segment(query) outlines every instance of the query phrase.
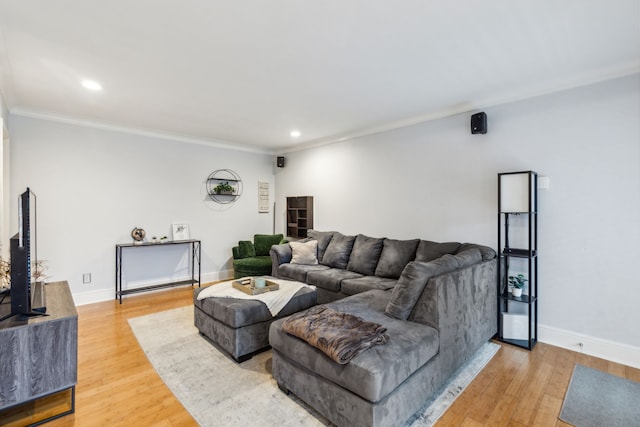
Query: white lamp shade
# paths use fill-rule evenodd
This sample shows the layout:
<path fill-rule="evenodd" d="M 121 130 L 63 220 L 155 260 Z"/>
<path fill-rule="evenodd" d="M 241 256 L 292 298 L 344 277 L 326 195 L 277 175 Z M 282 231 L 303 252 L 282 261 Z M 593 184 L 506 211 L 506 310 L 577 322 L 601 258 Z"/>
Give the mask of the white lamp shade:
<path fill-rule="evenodd" d="M 533 190 L 534 180 L 529 180 L 531 172 L 522 172 L 524 173 L 500 174 L 500 212 L 528 212 L 530 208 L 533 209 L 534 204 L 532 198 L 535 193 Z"/>

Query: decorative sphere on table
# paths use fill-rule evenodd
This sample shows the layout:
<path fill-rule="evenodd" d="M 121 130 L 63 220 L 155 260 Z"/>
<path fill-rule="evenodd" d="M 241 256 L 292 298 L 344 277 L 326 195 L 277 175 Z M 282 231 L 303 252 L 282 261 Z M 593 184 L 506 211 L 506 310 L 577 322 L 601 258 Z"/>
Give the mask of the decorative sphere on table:
<path fill-rule="evenodd" d="M 134 240 L 135 241 L 139 241 L 137 242 L 143 241 L 144 237 L 145 237 L 146 233 L 142 228 L 135 227 L 131 232 L 131 235 Z"/>

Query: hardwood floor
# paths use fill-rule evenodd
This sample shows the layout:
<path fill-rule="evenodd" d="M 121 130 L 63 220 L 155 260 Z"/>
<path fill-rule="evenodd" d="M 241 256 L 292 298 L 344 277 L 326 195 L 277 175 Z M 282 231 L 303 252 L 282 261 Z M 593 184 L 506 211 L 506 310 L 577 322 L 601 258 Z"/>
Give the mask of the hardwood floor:
<path fill-rule="evenodd" d="M 127 322 L 130 318 L 192 304 L 192 291 L 190 286 L 159 292 L 127 297 L 121 306 L 116 300 L 78 307 L 79 319 L 79 366 L 75 413 L 46 424 L 51 427 L 89 426 L 193 426 L 197 424 L 164 384 L 148 361 L 138 344 Z M 437 423 L 437 427 L 450 426 L 470 427 L 489 426 L 567 426 L 558 417 L 574 364 L 578 363 L 640 382 L 640 370 L 579 353 L 540 343 L 531 352 L 504 344 L 495 356 Z M 158 333 L 162 333 L 162 325 L 158 325 Z"/>
<path fill-rule="evenodd" d="M 50 427 L 67 426 L 192 426 L 198 425 L 162 381 L 149 362 L 128 325 L 127 319 L 192 304 L 192 287 L 181 287 L 165 291 L 126 297 L 121 305 L 115 300 L 78 307 L 79 348 L 78 353 L 78 383 L 76 389 L 76 413 L 45 424 Z M 158 334 L 162 333 L 163 325 L 158 325 Z"/>

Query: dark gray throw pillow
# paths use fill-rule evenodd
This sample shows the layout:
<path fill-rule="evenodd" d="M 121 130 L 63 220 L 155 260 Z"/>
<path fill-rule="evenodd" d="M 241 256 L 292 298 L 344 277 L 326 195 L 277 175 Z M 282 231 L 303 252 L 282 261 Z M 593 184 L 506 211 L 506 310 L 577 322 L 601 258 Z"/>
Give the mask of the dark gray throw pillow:
<path fill-rule="evenodd" d="M 318 251 L 317 256 L 319 262 L 322 262 L 323 257 L 327 247 L 329 244 L 333 236 L 337 232 L 331 231 L 326 231 L 308 230 L 307 235 L 310 238 L 318 241 Z"/>
<path fill-rule="evenodd" d="M 383 246 L 383 239 L 369 237 L 359 234 L 356 238 L 348 261 L 347 270 L 353 271 L 361 274 L 370 276 L 374 274 Z"/>
<path fill-rule="evenodd" d="M 346 269 L 349 259 L 356 237 L 357 236 L 345 236 L 338 232 L 336 232 L 331 239 L 326 249 L 322 258 L 321 263 L 330 267 L 341 269 Z"/>
<path fill-rule="evenodd" d="M 458 252 L 454 257 L 455 257 L 459 264 L 459 268 L 463 268 L 469 266 L 480 263 L 482 260 L 482 255 L 479 249 L 475 248 L 470 248 L 463 251 Z"/>
<path fill-rule="evenodd" d="M 445 255 L 437 259 L 429 262 L 410 262 L 405 268 L 392 292 L 392 297 L 386 307 L 385 312 L 388 316 L 403 320 L 407 320 L 430 278 L 458 269 L 458 262 L 453 255 Z"/>
<path fill-rule="evenodd" d="M 458 249 L 456 253 L 459 253 L 468 249 L 472 248 L 476 248 L 480 251 L 483 260 L 488 260 L 493 259 L 497 256 L 495 250 L 487 246 L 471 243 L 463 243 Z"/>
<path fill-rule="evenodd" d="M 375 276 L 385 278 L 398 279 L 406 265 L 415 258 L 416 250 L 420 241 L 419 239 L 407 240 L 384 239 L 382 251 L 375 272 Z"/>
<path fill-rule="evenodd" d="M 457 242 L 451 242 L 439 243 L 430 241 L 422 240 L 418 246 L 415 258 L 416 261 L 427 262 L 437 259 L 446 254 L 455 254 L 461 244 Z"/>

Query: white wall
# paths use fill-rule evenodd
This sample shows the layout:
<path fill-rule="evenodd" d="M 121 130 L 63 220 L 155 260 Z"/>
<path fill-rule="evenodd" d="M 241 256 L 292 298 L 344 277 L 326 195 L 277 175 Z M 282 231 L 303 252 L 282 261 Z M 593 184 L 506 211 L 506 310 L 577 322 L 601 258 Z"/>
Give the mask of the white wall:
<path fill-rule="evenodd" d="M 640 256 L 640 75 L 636 75 L 515 103 L 485 109 L 488 115 L 488 135 L 470 135 L 469 126 L 470 114 L 463 114 L 362 138 L 287 154 L 286 168 L 276 171 L 277 202 L 283 208 L 286 196 L 314 195 L 316 229 L 399 238 L 419 237 L 439 241 L 471 241 L 497 247 L 497 172 L 533 170 L 550 178 L 551 188 L 539 191 L 540 302 L 539 306 L 540 336 L 567 333 L 565 346 L 577 348 L 575 339 L 612 342 L 629 347 L 640 367 L 640 312 L 637 307 L 640 294 L 640 280 L 636 264 Z M 284 230 L 284 212 L 278 208 L 277 223 L 280 231 Z"/>
<path fill-rule="evenodd" d="M 171 224 L 177 222 L 189 223 L 191 237 L 202 240 L 202 270 L 205 281 L 226 278 L 231 274 L 231 248 L 240 240 L 252 239 L 254 233 L 272 233 L 273 213 L 258 214 L 258 180 L 270 182 L 273 190 L 273 156 L 265 154 L 239 151 L 20 116 L 11 115 L 12 155 L 11 195 L 16 196 L 28 186 L 37 194 L 38 212 L 38 257 L 48 261 L 50 280 L 67 280 L 77 303 L 114 298 L 115 243 L 131 242 L 130 231 L 136 226 L 144 228 L 148 237 L 166 235 L 171 237 Z M 129 255 L 125 254 L 125 282 L 130 286 L 161 282 L 167 278 L 180 278 L 187 275 L 187 246 L 167 246 L 159 248 L 130 250 Z M 243 179 L 244 192 L 234 205 L 221 206 L 206 197 L 204 183 L 209 173 L 222 168 L 234 169 Z M 12 196 L 12 227 L 17 228 L 17 208 Z M 82 273 L 92 273 L 92 284 L 82 284 Z"/>

